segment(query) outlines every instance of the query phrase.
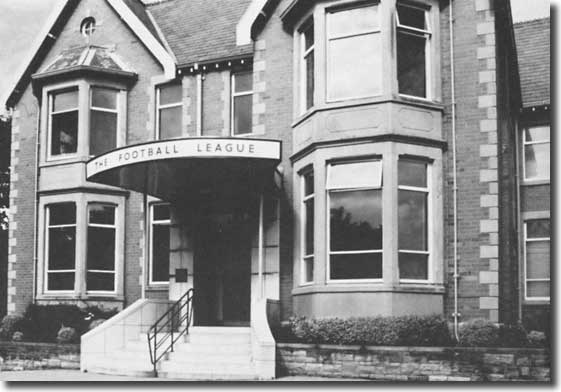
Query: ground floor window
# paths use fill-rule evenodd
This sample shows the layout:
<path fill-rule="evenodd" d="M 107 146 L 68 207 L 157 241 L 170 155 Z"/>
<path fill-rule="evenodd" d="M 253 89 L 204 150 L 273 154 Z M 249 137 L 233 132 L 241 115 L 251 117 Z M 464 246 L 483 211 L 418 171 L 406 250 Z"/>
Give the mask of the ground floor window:
<path fill-rule="evenodd" d="M 529 300 L 550 300 L 550 219 L 531 219 L 525 221 L 524 227 L 525 245 L 525 297 Z"/>
<path fill-rule="evenodd" d="M 74 291 L 76 263 L 75 264 L 76 244 L 76 205 L 72 202 L 56 203 L 47 206 L 46 241 L 46 286 L 48 291 Z"/>
<path fill-rule="evenodd" d="M 314 215 L 315 203 L 314 180 L 313 170 L 309 169 L 301 175 L 301 179 L 303 192 L 302 213 L 302 218 L 301 222 L 302 232 L 301 238 L 303 243 L 302 270 L 302 284 L 313 282 L 314 266 Z"/>
<path fill-rule="evenodd" d="M 170 232 L 170 208 L 169 204 L 158 203 L 150 205 L 150 265 L 149 269 L 150 273 L 150 284 L 167 284 L 169 280 Z"/>
<path fill-rule="evenodd" d="M 113 292 L 115 288 L 115 265 L 116 235 L 115 214 L 116 206 L 98 203 L 89 203 L 88 208 L 87 252 L 87 268 L 86 283 L 87 291 L 104 291 Z"/>

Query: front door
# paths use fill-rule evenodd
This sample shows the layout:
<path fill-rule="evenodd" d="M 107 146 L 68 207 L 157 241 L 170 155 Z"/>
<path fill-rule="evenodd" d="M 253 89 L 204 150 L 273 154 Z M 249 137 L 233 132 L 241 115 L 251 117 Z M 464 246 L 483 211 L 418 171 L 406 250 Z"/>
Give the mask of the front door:
<path fill-rule="evenodd" d="M 195 325 L 249 325 L 250 315 L 251 250 L 250 221 L 249 214 L 237 211 L 205 214 L 196 228 L 196 241 L 194 279 L 195 301 L 194 305 Z"/>

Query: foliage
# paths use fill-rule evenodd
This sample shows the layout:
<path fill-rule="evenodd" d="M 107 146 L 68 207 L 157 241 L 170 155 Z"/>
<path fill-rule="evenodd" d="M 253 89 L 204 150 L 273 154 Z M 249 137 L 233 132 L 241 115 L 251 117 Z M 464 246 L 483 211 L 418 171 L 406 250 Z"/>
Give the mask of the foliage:
<path fill-rule="evenodd" d="M 528 339 L 528 345 L 532 347 L 546 347 L 548 344 L 547 338 L 545 333 L 540 331 L 530 331 L 530 332 L 527 337 Z"/>
<path fill-rule="evenodd" d="M 100 318 L 101 319 L 96 319 L 92 321 L 89 325 L 88 330 L 89 331 L 95 328 L 100 325 L 104 322 L 106 321 L 106 319 Z"/>
<path fill-rule="evenodd" d="M 486 347 L 497 346 L 499 342 L 499 327 L 490 321 L 485 319 L 475 319 L 462 323 L 460 323 L 458 331 L 459 343 L 460 346 L 464 346 L 473 347 L 482 346 Z"/>
<path fill-rule="evenodd" d="M 63 327 L 58 331 L 56 339 L 58 343 L 75 343 L 79 340 L 79 336 L 74 328 L 70 327 Z"/>
<path fill-rule="evenodd" d="M 519 324 L 505 325 L 501 325 L 499 328 L 499 345 L 503 347 L 526 347 L 528 344 L 528 335 L 525 329 L 522 324 L 518 323 Z"/>
<path fill-rule="evenodd" d="M 13 335 L 11 340 L 15 342 L 22 341 L 24 340 L 24 336 L 23 332 L 19 331 L 15 331 Z"/>
<path fill-rule="evenodd" d="M 0 324 L 0 339 L 5 340 L 10 340 L 15 332 L 21 330 L 24 325 L 24 318 L 20 315 L 10 314 L 12 315 L 6 315 L 2 320 Z"/>

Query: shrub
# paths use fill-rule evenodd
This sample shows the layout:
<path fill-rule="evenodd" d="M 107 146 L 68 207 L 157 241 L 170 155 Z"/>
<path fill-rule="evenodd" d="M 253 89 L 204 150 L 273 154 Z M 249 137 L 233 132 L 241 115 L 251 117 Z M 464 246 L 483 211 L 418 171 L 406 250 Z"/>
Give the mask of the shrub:
<path fill-rule="evenodd" d="M 95 328 L 100 325 L 105 321 L 107 321 L 104 319 L 98 319 L 91 321 L 89 325 L 88 330 L 89 331 Z"/>
<path fill-rule="evenodd" d="M 497 346 L 499 342 L 499 328 L 493 323 L 484 319 L 474 319 L 464 323 L 460 323 L 458 332 L 459 338 L 458 344 L 461 346 L 467 346 L 471 347 L 484 346 L 488 347 Z"/>
<path fill-rule="evenodd" d="M 528 344 L 528 338 L 527 333 L 522 324 L 515 324 L 511 325 L 501 325 L 499 328 L 499 345 L 503 347 L 526 347 Z"/>
<path fill-rule="evenodd" d="M 75 329 L 71 327 L 63 327 L 58 331 L 56 339 L 58 343 L 74 343 L 79 339 L 77 339 L 79 335 L 77 333 Z"/>
<path fill-rule="evenodd" d="M 546 347 L 547 345 L 547 338 L 545 333 L 540 331 L 532 331 L 527 335 L 528 341 L 528 345 L 532 347 Z"/>
<path fill-rule="evenodd" d="M 23 332 L 19 331 L 15 331 L 13 335 L 11 340 L 16 342 L 18 341 L 22 341 L 24 340 L 24 336 Z"/>
<path fill-rule="evenodd" d="M 0 324 L 0 339 L 4 340 L 8 340 L 12 339 L 14 332 L 21 330 L 24 326 L 25 322 L 24 318 L 20 315 L 16 315 L 12 314 L 13 315 L 6 315 L 2 320 Z"/>
<path fill-rule="evenodd" d="M 303 317 L 294 317 L 289 320 L 292 334 L 298 341 L 308 343 L 342 344 L 379 345 L 449 345 L 451 341 L 446 321 L 440 317 L 436 316 L 415 316 L 381 317 L 350 318 L 344 319 L 339 318 L 311 319 Z"/>

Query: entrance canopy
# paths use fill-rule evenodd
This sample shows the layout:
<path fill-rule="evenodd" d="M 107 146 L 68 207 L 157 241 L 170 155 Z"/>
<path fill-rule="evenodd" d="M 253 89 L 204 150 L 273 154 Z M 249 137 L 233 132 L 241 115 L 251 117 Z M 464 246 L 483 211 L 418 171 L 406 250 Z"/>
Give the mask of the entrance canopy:
<path fill-rule="evenodd" d="M 185 201 L 203 198 L 218 198 L 224 196 L 242 196 L 251 193 L 260 193 L 274 185 L 275 169 L 281 159 L 281 141 L 272 140 L 241 138 L 183 138 L 138 144 L 116 149 L 91 159 L 86 166 L 86 179 L 90 181 L 115 186 L 148 194 L 166 201 Z"/>

